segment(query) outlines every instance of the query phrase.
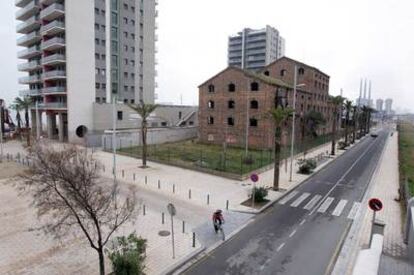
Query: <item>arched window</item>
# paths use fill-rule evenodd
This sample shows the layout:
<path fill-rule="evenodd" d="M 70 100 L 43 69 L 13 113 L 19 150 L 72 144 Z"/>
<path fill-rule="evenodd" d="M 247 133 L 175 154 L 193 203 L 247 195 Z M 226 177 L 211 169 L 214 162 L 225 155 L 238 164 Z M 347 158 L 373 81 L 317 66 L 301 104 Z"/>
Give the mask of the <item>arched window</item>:
<path fill-rule="evenodd" d="M 228 91 L 231 92 L 235 92 L 236 88 L 235 84 L 231 83 L 228 85 Z"/>
<path fill-rule="evenodd" d="M 230 109 L 234 109 L 235 107 L 235 101 L 233 100 L 229 100 L 228 103 L 228 108 Z"/>
<path fill-rule="evenodd" d="M 257 127 L 258 125 L 258 120 L 255 118 L 250 118 L 249 123 L 250 121 L 250 126 L 253 127 Z"/>
<path fill-rule="evenodd" d="M 280 76 L 285 76 L 287 71 L 284 69 L 283 68 L 280 72 Z"/>
<path fill-rule="evenodd" d="M 256 100 L 251 100 L 250 103 L 250 108 L 253 109 L 258 109 L 259 107 L 258 101 Z"/>
<path fill-rule="evenodd" d="M 208 108 L 210 109 L 214 109 L 215 104 L 214 101 L 210 100 L 209 102 L 208 100 Z"/>
<path fill-rule="evenodd" d="M 299 68 L 298 71 L 299 76 L 300 75 L 304 75 L 305 71 L 304 68 Z"/>
<path fill-rule="evenodd" d="M 259 84 L 256 82 L 252 82 L 251 85 L 251 91 L 259 91 Z"/>
<path fill-rule="evenodd" d="M 208 92 L 211 93 L 215 92 L 215 88 L 214 85 L 210 84 L 208 87 Z"/>
<path fill-rule="evenodd" d="M 214 123 L 214 117 L 210 116 L 208 117 L 208 121 L 207 121 L 209 125 L 213 125 Z"/>
<path fill-rule="evenodd" d="M 227 124 L 230 126 L 234 126 L 234 118 L 232 117 L 228 117 L 227 120 Z"/>
<path fill-rule="evenodd" d="M 265 71 L 264 74 L 264 75 L 269 76 L 270 75 L 269 71 Z"/>

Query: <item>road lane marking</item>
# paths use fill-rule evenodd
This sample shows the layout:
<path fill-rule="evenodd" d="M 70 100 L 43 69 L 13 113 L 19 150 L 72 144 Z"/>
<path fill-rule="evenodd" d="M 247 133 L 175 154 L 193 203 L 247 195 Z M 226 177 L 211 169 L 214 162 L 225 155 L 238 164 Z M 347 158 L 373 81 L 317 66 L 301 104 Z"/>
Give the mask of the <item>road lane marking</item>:
<path fill-rule="evenodd" d="M 354 220 L 357 216 L 359 214 L 360 206 L 361 208 L 361 203 L 359 202 L 354 202 L 354 203 L 349 213 L 348 218 L 349 219 Z"/>
<path fill-rule="evenodd" d="M 294 197 L 298 194 L 298 191 L 293 191 L 281 200 L 277 203 L 284 205 L 282 204 L 285 204 Z"/>
<path fill-rule="evenodd" d="M 348 201 L 343 199 L 338 203 L 338 204 L 334 210 L 332 214 L 332 215 L 336 216 L 340 216 L 346 205 Z"/>
<path fill-rule="evenodd" d="M 372 142 L 368 147 L 349 168 L 335 184 L 328 192 L 321 201 L 321 202 L 325 200 L 333 191 L 336 187 L 346 176 L 358 163 L 362 158 L 362 157 L 366 155 L 366 154 L 375 143 L 376 145 L 376 142 Z M 311 215 L 319 208 L 319 207 L 321 203 L 320 203 L 308 214 Z"/>
<path fill-rule="evenodd" d="M 334 198 L 332 197 L 328 197 L 322 204 L 320 207 L 317 211 L 317 212 L 321 213 L 325 213 L 326 211 L 332 203 L 334 200 Z"/>
<path fill-rule="evenodd" d="M 303 219 L 300 224 L 301 225 L 303 225 L 306 221 L 306 219 Z"/>
<path fill-rule="evenodd" d="M 277 248 L 277 252 L 278 252 L 284 247 L 285 243 L 283 243 Z"/>
<path fill-rule="evenodd" d="M 316 204 L 322 197 L 322 196 L 318 194 L 319 195 L 315 195 L 305 206 L 304 209 L 309 210 L 313 208 Z"/>
<path fill-rule="evenodd" d="M 310 193 L 303 193 L 300 197 L 295 200 L 291 205 L 291 207 L 296 207 L 300 205 L 306 198 L 310 196 Z"/>
<path fill-rule="evenodd" d="M 297 232 L 296 228 L 295 230 L 291 232 L 289 236 L 291 238 L 294 234 L 295 236 L 296 231 Z"/>

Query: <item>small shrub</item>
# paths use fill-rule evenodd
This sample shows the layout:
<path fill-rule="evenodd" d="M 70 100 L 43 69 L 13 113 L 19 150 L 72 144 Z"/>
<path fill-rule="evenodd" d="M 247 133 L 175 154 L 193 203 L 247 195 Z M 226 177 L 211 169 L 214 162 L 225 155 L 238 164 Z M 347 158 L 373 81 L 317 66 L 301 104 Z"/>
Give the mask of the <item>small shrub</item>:
<path fill-rule="evenodd" d="M 343 141 L 339 141 L 338 144 L 338 148 L 341 150 L 345 150 L 347 146 L 347 144 Z"/>
<path fill-rule="evenodd" d="M 250 165 L 254 163 L 253 157 L 250 155 L 248 157 L 247 155 L 244 159 L 243 157 L 243 163 L 247 165 Z"/>
<path fill-rule="evenodd" d="M 266 198 L 268 194 L 268 190 L 266 188 L 262 187 L 256 187 L 252 188 L 252 191 L 250 195 L 250 199 L 252 198 L 253 192 L 254 194 L 254 198 L 255 202 L 262 202 L 266 201 L 265 198 Z M 254 189 L 254 193 L 253 191 Z"/>
<path fill-rule="evenodd" d="M 147 244 L 147 240 L 141 238 L 136 236 L 135 232 L 126 237 L 124 236 L 118 237 L 113 241 L 111 249 L 107 249 L 108 256 L 112 263 L 113 273 L 115 275 L 143 275 L 145 266 L 144 262 L 145 260 L 145 253 Z"/>
<path fill-rule="evenodd" d="M 316 167 L 317 167 L 317 163 L 316 160 L 312 159 L 305 159 L 307 160 L 302 160 L 298 162 L 299 164 L 299 170 L 298 172 L 302 174 L 307 174 L 305 175 L 311 174 Z"/>

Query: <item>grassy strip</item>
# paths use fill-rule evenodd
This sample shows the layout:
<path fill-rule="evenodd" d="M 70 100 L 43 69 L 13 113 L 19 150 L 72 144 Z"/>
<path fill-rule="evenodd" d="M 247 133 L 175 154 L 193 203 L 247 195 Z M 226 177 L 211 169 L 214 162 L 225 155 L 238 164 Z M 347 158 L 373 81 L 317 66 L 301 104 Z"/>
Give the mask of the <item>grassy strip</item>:
<path fill-rule="evenodd" d="M 401 122 L 398 127 L 399 131 L 399 154 L 400 170 L 400 174 L 402 179 L 407 179 L 411 196 L 414 196 L 414 125 L 410 123 L 406 122 Z"/>

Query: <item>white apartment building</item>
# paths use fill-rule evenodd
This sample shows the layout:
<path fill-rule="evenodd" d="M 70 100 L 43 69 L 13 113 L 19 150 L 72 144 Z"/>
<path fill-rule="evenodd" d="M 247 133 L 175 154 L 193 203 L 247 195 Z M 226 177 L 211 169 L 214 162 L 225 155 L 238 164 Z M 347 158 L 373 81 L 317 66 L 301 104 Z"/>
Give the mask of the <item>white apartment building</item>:
<path fill-rule="evenodd" d="M 43 125 L 41 119 L 46 116 L 47 136 L 61 141 L 80 142 L 86 134 L 94 132 L 94 103 L 109 103 L 116 99 L 125 103 L 136 103 L 142 100 L 147 103 L 154 103 L 155 75 L 156 8 L 157 0 L 15 0 L 15 5 L 20 8 L 16 13 L 16 19 L 20 21 L 15 30 L 21 35 L 17 40 L 17 45 L 25 48 L 18 52 L 18 58 L 24 61 L 18 65 L 19 71 L 27 72 L 27 76 L 19 78 L 19 83 L 29 87 L 19 92 L 21 96 L 30 96 L 34 103 L 31 110 L 32 128 L 36 129 L 35 125 Z"/>

